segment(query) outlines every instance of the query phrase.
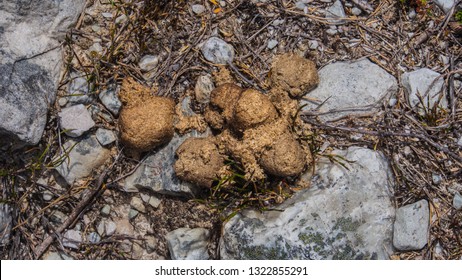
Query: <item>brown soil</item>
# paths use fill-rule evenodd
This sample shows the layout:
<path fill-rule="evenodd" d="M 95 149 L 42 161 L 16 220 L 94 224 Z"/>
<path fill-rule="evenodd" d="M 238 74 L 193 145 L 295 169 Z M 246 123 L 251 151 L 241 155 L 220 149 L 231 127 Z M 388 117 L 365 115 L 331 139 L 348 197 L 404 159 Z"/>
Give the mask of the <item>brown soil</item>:
<path fill-rule="evenodd" d="M 132 80 L 125 80 L 122 85 L 120 95 L 123 105 L 119 119 L 120 136 L 123 143 L 130 148 L 137 151 L 142 152 L 151 150 L 158 146 L 171 140 L 174 134 L 174 128 L 173 123 L 175 102 L 169 98 L 154 96 L 150 95 L 150 89 L 137 84 Z"/>
<path fill-rule="evenodd" d="M 303 96 L 319 84 L 319 77 L 317 72 L 315 63 L 309 60 L 295 54 L 288 53 L 277 56 L 272 64 L 271 75 L 270 75 L 273 87 L 280 87 L 289 93 L 291 97 L 298 98 Z"/>
<path fill-rule="evenodd" d="M 224 161 L 222 156 L 219 152 L 213 138 L 210 137 L 206 138 L 189 138 L 177 149 L 176 154 L 178 157 L 174 167 L 177 175 L 180 179 L 205 187 L 211 187 L 214 180 L 218 179 L 220 170 L 224 165 Z"/>

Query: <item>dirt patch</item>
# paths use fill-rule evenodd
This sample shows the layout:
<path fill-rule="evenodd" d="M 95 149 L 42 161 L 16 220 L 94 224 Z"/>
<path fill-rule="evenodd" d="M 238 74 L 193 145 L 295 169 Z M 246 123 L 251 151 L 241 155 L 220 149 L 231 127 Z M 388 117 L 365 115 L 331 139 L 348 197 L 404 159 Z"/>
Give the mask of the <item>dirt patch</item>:
<path fill-rule="evenodd" d="M 177 175 L 180 179 L 205 187 L 211 187 L 213 181 L 218 179 L 220 169 L 224 168 L 224 160 L 222 156 L 219 152 L 213 138 L 210 137 L 206 138 L 189 138 L 177 149 L 176 154 L 178 157 L 174 167 Z"/>
<path fill-rule="evenodd" d="M 273 87 L 280 87 L 289 93 L 291 97 L 298 98 L 303 96 L 316 86 L 319 82 L 319 77 L 317 72 L 315 63 L 309 60 L 295 54 L 287 53 L 276 57 L 272 65 L 271 74 L 270 76 Z"/>
<path fill-rule="evenodd" d="M 172 99 L 163 97 L 153 96 L 150 89 L 141 85 L 130 79 L 126 79 L 122 84 L 121 90 L 119 96 L 123 104 L 119 120 L 119 124 L 121 140 L 127 147 L 140 152 L 149 151 L 162 144 L 170 141 L 174 134 L 174 113 L 175 103 Z"/>

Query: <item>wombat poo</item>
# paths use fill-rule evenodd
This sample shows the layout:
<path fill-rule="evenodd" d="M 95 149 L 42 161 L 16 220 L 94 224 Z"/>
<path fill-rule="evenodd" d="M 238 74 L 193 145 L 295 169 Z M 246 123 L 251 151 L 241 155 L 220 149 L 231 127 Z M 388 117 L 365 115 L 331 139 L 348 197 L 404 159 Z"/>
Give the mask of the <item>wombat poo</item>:
<path fill-rule="evenodd" d="M 174 169 L 178 177 L 186 181 L 205 187 L 211 187 L 214 180 L 218 179 L 220 170 L 224 167 L 224 160 L 212 138 L 189 138 L 177 149 L 176 154 L 179 158 L 175 163 Z"/>
<path fill-rule="evenodd" d="M 119 121 L 121 137 L 122 142 L 128 147 L 139 152 L 143 152 L 151 150 L 164 143 L 170 141 L 174 134 L 174 125 L 173 127 L 175 102 L 169 98 L 154 96 L 150 94 L 150 89 L 141 85 L 130 79 L 123 80 L 121 91 L 119 95 L 123 105 L 120 115 Z"/>
<path fill-rule="evenodd" d="M 276 57 L 272 65 L 271 74 L 272 87 L 280 87 L 285 91 L 289 93 L 291 97 L 296 98 L 301 97 L 314 88 L 319 82 L 319 77 L 314 62 L 311 61 L 294 54 L 284 54 Z"/>
<path fill-rule="evenodd" d="M 216 132 L 216 136 L 207 138 L 188 139 L 177 151 L 178 160 L 175 165 L 175 172 L 180 179 L 204 186 L 212 186 L 213 180 L 217 180 L 228 171 L 224 166 L 224 159 L 231 158 L 238 161 L 244 169 L 246 179 L 250 181 L 265 179 L 269 175 L 281 177 L 295 177 L 301 174 L 311 159 L 311 155 L 307 145 L 301 145 L 298 139 L 300 135 L 298 131 L 303 130 L 298 114 L 298 102 L 291 98 L 298 98 L 317 85 L 319 79 L 313 62 L 292 54 L 286 54 L 276 58 L 271 70 L 273 87 L 268 95 L 253 89 L 245 90 L 234 84 L 230 83 L 222 84 L 212 91 L 209 105 L 205 112 L 205 119 Z"/>

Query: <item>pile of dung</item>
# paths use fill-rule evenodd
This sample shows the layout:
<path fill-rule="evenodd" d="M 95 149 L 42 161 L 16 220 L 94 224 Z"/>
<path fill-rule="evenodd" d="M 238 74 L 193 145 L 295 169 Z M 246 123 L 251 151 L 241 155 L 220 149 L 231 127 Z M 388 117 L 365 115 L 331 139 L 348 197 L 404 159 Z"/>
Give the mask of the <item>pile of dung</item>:
<path fill-rule="evenodd" d="M 174 126 L 175 102 L 171 99 L 152 95 L 152 90 L 136 82 L 132 79 L 127 79 L 123 81 L 119 97 L 123 104 L 119 120 L 120 134 L 122 143 L 132 150 L 139 152 L 144 152 L 149 151 L 171 140 L 174 134 Z"/>
<path fill-rule="evenodd" d="M 232 172 L 224 160 L 230 158 L 238 162 L 243 167 L 245 179 L 253 182 L 265 179 L 268 175 L 280 177 L 295 177 L 301 174 L 311 161 L 311 155 L 307 145 L 300 144 L 300 137 L 306 128 L 298 116 L 299 108 L 298 99 L 316 86 L 319 79 L 314 63 L 301 57 L 291 54 L 285 54 L 275 58 L 271 71 L 271 90 L 267 95 L 254 89 L 244 89 L 233 83 L 223 83 L 216 81 L 219 86 L 212 91 L 209 105 L 206 109 L 204 115 L 206 122 L 215 132 L 215 136 L 189 139 L 178 148 L 175 172 L 180 179 L 205 187 L 211 187 L 214 181 Z"/>

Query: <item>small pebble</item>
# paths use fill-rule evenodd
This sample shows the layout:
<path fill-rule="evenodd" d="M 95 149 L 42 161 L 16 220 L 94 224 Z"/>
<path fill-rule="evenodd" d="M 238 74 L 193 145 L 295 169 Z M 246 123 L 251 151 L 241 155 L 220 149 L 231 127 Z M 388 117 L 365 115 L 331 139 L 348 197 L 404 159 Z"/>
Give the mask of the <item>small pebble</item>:
<path fill-rule="evenodd" d="M 319 45 L 318 41 L 314 40 L 310 40 L 308 43 L 309 48 L 312 50 L 317 50 L 319 46 Z"/>
<path fill-rule="evenodd" d="M 67 230 L 63 236 L 63 241 L 62 243 L 64 247 L 72 248 L 74 249 L 78 249 L 80 244 L 82 241 L 82 235 L 80 231 L 74 230 Z"/>
<path fill-rule="evenodd" d="M 115 222 L 111 221 L 106 221 L 105 224 L 105 231 L 107 236 L 109 236 L 113 235 L 116 231 L 117 226 Z"/>
<path fill-rule="evenodd" d="M 204 6 L 199 4 L 196 4 L 191 6 L 192 10 L 196 15 L 200 15 L 204 13 L 205 12 L 205 8 Z"/>
<path fill-rule="evenodd" d="M 101 214 L 106 216 L 109 215 L 111 210 L 111 206 L 107 204 L 105 205 L 104 205 L 100 211 Z"/>
<path fill-rule="evenodd" d="M 267 44 L 268 49 L 272 50 L 273 49 L 277 46 L 279 42 L 276 40 L 272 40 L 268 41 L 268 46 Z"/>
<path fill-rule="evenodd" d="M 91 28 L 95 33 L 99 33 L 101 29 L 101 27 L 97 25 L 93 25 Z"/>
<path fill-rule="evenodd" d="M 299 1 L 295 3 L 295 7 L 300 10 L 304 10 L 304 9 L 306 6 L 306 4 L 301 1 Z"/>
<path fill-rule="evenodd" d="M 361 9 L 360 9 L 356 7 L 353 7 L 351 11 L 353 15 L 359 16 L 362 12 Z"/>
<path fill-rule="evenodd" d="M 113 17 L 112 13 L 107 12 L 103 12 L 102 15 L 103 17 L 108 18 L 112 18 Z"/>
<path fill-rule="evenodd" d="M 274 26 L 278 26 L 284 23 L 284 20 L 282 19 L 277 19 L 273 21 L 272 25 Z"/>
<path fill-rule="evenodd" d="M 136 196 L 131 199 L 130 206 L 134 209 L 140 212 L 144 213 L 146 210 L 142 200 L 138 197 Z"/>
<path fill-rule="evenodd" d="M 88 234 L 87 237 L 88 242 L 93 243 L 91 244 L 95 244 L 101 241 L 101 238 L 99 234 L 95 232 L 92 232 Z"/>
<path fill-rule="evenodd" d="M 127 21 L 127 16 L 124 14 L 120 15 L 120 16 L 116 18 L 115 23 L 117 24 L 121 24 Z"/>
<path fill-rule="evenodd" d="M 461 194 L 457 192 L 454 196 L 453 203 L 453 207 L 457 210 L 461 209 L 462 207 L 462 196 Z"/>
<path fill-rule="evenodd" d="M 68 102 L 68 99 L 65 97 L 61 97 L 58 99 L 58 103 L 60 107 L 64 107 Z"/>
<path fill-rule="evenodd" d="M 151 196 L 148 203 L 154 208 L 158 208 L 162 201 L 159 199 L 153 196 Z"/>
<path fill-rule="evenodd" d="M 43 195 L 43 199 L 46 201 L 50 201 L 53 197 L 53 194 L 49 191 L 44 191 Z"/>
<path fill-rule="evenodd" d="M 128 217 L 130 220 L 135 218 L 139 213 L 138 211 L 134 209 L 130 209 L 128 215 Z"/>
<path fill-rule="evenodd" d="M 410 9 L 409 14 L 408 12 L 408 16 L 410 19 L 414 19 L 416 16 L 417 15 L 414 9 Z"/>
<path fill-rule="evenodd" d="M 326 32 L 327 34 L 332 36 L 336 34 L 337 34 L 338 31 L 335 29 L 328 29 Z"/>
<path fill-rule="evenodd" d="M 98 128 L 96 132 L 96 137 L 99 143 L 103 146 L 107 146 L 115 142 L 116 141 L 116 137 L 113 131 L 106 129 L 102 128 Z"/>
<path fill-rule="evenodd" d="M 461 136 L 457 142 L 458 145 L 462 147 L 462 138 Z"/>
<path fill-rule="evenodd" d="M 152 70 L 157 67 L 157 66 L 159 62 L 159 57 L 154 55 L 145 55 L 140 59 L 139 66 L 141 69 L 142 70 L 147 72 Z"/>
<path fill-rule="evenodd" d="M 432 180 L 435 185 L 439 185 L 441 183 L 442 179 L 441 175 L 436 174 L 432 174 Z"/>
<path fill-rule="evenodd" d="M 407 156 L 409 156 L 412 152 L 411 148 L 409 146 L 405 146 L 404 150 L 404 154 Z"/>
<path fill-rule="evenodd" d="M 103 236 L 105 233 L 105 221 L 103 220 L 101 220 L 98 224 L 96 229 L 98 234 L 101 236 Z"/>

